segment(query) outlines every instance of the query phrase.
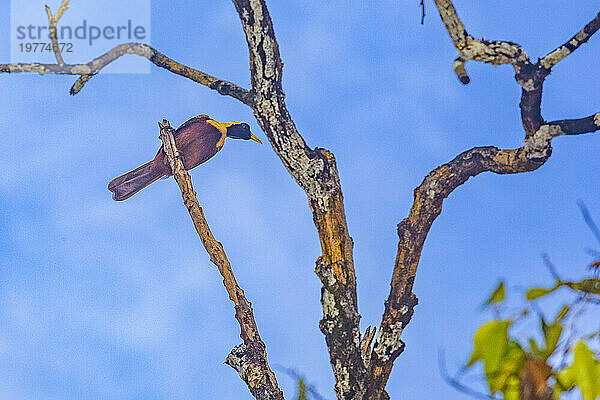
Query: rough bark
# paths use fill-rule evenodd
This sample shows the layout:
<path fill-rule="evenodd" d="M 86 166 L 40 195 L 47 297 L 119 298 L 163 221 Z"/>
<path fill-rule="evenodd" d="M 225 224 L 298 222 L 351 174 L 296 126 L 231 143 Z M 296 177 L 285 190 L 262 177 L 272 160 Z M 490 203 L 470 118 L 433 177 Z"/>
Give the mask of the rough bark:
<path fill-rule="evenodd" d="M 320 327 L 325 336 L 336 381 L 335 388 L 338 398 L 351 399 L 361 391 L 360 381 L 365 371 L 360 350 L 359 314 L 357 305 L 356 284 L 352 252 L 353 242 L 348 232 L 341 189 L 335 159 L 332 153 L 324 149 L 308 147 L 295 125 L 286 107 L 281 84 L 282 78 L 282 64 L 272 22 L 264 0 L 234 0 L 247 40 L 250 57 L 251 82 L 254 94 L 254 114 L 276 153 L 288 171 L 307 195 L 314 222 L 318 232 L 323 253 L 316 262 L 316 272 L 323 283 L 321 298 L 323 309 L 323 318 L 320 323 Z"/>
<path fill-rule="evenodd" d="M 502 174 L 527 172 L 535 170 L 545 163 L 552 153 L 551 141 L 555 136 L 579 134 L 597 131 L 600 127 L 600 115 L 596 114 L 585 118 L 564 120 L 546 123 L 541 114 L 541 105 L 543 82 L 559 59 L 551 54 L 535 64 L 531 63 L 526 53 L 517 43 L 501 41 L 478 40 L 469 35 L 450 0 L 434 0 L 450 37 L 459 53 L 453 67 L 459 79 L 466 84 L 470 81 L 463 64 L 470 59 L 495 64 L 512 64 L 515 70 L 515 79 L 522 88 L 520 107 L 525 134 L 523 147 L 513 150 L 501 150 L 494 147 L 475 148 L 462 153 L 450 162 L 439 167 L 426 176 L 422 184 L 415 190 L 414 201 L 409 216 L 398 225 L 399 244 L 389 295 L 385 303 L 385 309 L 380 329 L 371 354 L 369 367 L 365 380 L 366 393 L 364 399 L 386 399 L 387 395 L 384 390 L 395 360 L 404 349 L 404 344 L 400 338 L 402 332 L 412 317 L 417 300 L 412 290 L 423 245 L 434 220 L 441 212 L 443 200 L 457 187 L 465 183 L 468 178 L 487 171 Z M 600 13 L 579 33 L 570 42 L 569 52 L 573 51 L 597 31 L 600 24 Z"/>
<path fill-rule="evenodd" d="M 469 35 L 450 0 L 434 0 L 452 42 L 459 52 L 452 67 L 463 84 L 471 82 L 464 64 L 471 60 L 494 64 L 511 64 L 515 71 L 515 80 L 522 88 L 520 107 L 524 133 L 524 145 L 517 149 L 499 149 L 495 147 L 478 147 L 465 151 L 449 162 L 433 170 L 414 191 L 414 202 L 408 216 L 398 226 L 399 243 L 390 289 L 378 334 L 373 345 L 376 330 L 369 327 L 361 339 L 353 257 L 353 241 L 348 232 L 341 187 L 334 155 L 326 149 L 309 147 L 297 129 L 286 107 L 282 84 L 283 65 L 272 22 L 264 0 L 233 0 L 248 42 L 252 90 L 247 90 L 176 62 L 147 45 L 134 43 L 120 45 L 86 64 L 66 65 L 58 51 L 56 64 L 2 64 L 0 71 L 9 73 L 30 72 L 80 75 L 70 91 L 75 94 L 104 67 L 126 53 L 143 56 L 156 65 L 238 100 L 251 107 L 257 120 L 286 169 L 306 194 L 321 244 L 322 254 L 316 261 L 315 271 L 322 283 L 321 296 L 323 315 L 319 325 L 325 337 L 335 378 L 336 395 L 340 399 L 389 399 L 385 390 L 394 362 L 404 349 L 401 334 L 413 315 L 418 300 L 412 290 L 423 245 L 433 222 L 441 212 L 443 200 L 470 178 L 484 172 L 507 174 L 533 171 L 545 163 L 552 154 L 551 140 L 557 136 L 590 133 L 600 129 L 600 113 L 583 118 L 544 122 L 541 111 L 543 84 L 554 66 L 588 40 L 600 27 L 600 13 L 571 39 L 534 64 L 520 45 L 507 41 L 477 39 Z M 226 362 L 237 370 L 256 399 L 283 399 L 273 373 L 268 366 L 265 347 L 258 333 L 250 304 L 237 284 L 221 244 L 214 239 L 195 196 L 189 177 L 178 163 L 168 127 L 163 127 L 163 141 L 186 205 L 207 251 L 223 276 L 226 289 L 235 306 L 243 343 L 232 350 Z M 54 17 L 48 9 L 49 24 L 55 26 L 69 1 L 65 0 Z M 530 382 L 532 377 L 525 377 L 524 382 Z"/>

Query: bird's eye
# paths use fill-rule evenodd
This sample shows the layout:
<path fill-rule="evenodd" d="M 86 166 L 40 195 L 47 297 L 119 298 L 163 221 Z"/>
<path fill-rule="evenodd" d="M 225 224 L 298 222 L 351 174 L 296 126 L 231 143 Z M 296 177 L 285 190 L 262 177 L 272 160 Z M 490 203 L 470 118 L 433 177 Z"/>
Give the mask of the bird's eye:
<path fill-rule="evenodd" d="M 244 123 L 243 126 L 244 128 L 249 129 L 250 127 L 248 124 Z"/>

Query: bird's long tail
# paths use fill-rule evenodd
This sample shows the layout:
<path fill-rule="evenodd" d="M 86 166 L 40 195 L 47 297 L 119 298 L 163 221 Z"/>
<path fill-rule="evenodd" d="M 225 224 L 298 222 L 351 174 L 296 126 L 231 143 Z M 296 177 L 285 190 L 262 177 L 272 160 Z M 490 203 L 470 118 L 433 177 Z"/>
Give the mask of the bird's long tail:
<path fill-rule="evenodd" d="M 137 168 L 114 179 L 109 183 L 108 188 L 113 194 L 113 199 L 117 201 L 125 200 L 168 173 L 165 168 L 159 160 L 155 159 L 145 164 L 144 164 Z"/>

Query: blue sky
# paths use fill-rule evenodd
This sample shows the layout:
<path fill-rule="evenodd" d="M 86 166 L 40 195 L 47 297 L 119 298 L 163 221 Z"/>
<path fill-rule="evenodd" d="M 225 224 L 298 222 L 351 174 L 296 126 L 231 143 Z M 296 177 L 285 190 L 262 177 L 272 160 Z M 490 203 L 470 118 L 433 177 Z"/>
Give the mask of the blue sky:
<path fill-rule="evenodd" d="M 222 363 L 231 348 L 240 342 L 238 325 L 218 273 L 199 243 L 175 182 L 160 180 L 126 202 L 114 203 L 106 187 L 109 180 L 152 158 L 159 145 L 156 121 L 166 118 L 177 126 L 193 115 L 208 114 L 218 121 L 247 121 L 259 137 L 264 138 L 249 108 L 231 99 L 153 66 L 150 74 L 108 74 L 94 77 L 77 97 L 67 95 L 73 76 L 0 75 L 0 122 L 3 126 L 0 195 L 0 399 L 134 399 L 251 398 L 235 371 Z M 379 325 L 397 248 L 396 224 L 409 213 L 413 190 L 430 170 L 475 145 L 521 146 L 523 134 L 518 107 L 520 92 L 510 67 L 468 63 L 471 85 L 461 86 L 450 68 L 456 54 L 431 1 L 422 27 L 417 1 L 313 2 L 290 0 L 268 2 L 284 63 L 284 88 L 289 111 L 309 145 L 328 148 L 335 153 L 342 183 L 350 232 L 354 239 L 361 326 Z M 565 277 L 579 277 L 590 260 L 584 248 L 597 246 L 580 216 L 576 201 L 582 198 L 600 221 L 598 135 L 556 138 L 552 158 L 536 172 L 512 176 L 480 175 L 456 190 L 447 201 L 426 242 L 414 288 L 420 303 L 403 337 L 408 347 L 397 361 L 387 388 L 393 399 L 467 398 L 444 383 L 437 369 L 437 350 L 444 347 L 450 369 L 458 367 L 470 353 L 472 332 L 488 317 L 478 307 L 501 276 L 515 286 L 550 283 L 539 253 L 547 251 Z M 216 157 L 192 172 L 195 187 L 215 236 L 223 243 L 237 276 L 252 304 L 271 364 L 297 368 L 327 399 L 333 399 L 333 378 L 322 334 L 318 331 L 320 282 L 312 270 L 320 249 L 304 193 L 297 187 L 268 145 L 231 140 Z M 175 60 L 249 88 L 248 56 L 243 32 L 231 1 L 152 1 L 152 45 Z M 534 61 L 567 40 L 598 12 L 597 2 L 583 1 L 575 7 L 559 1 L 454 1 L 469 34 L 521 43 Z M 596 77 L 600 42 L 596 37 L 559 64 L 546 82 L 542 110 L 547 120 L 588 116 L 600 110 L 600 82 Z M 9 14 L 0 13 L 0 60 L 9 60 Z M 294 396 L 294 382 L 280 372 L 277 377 L 288 398 Z M 73 0 L 71 7 L 85 7 L 85 3 Z"/>

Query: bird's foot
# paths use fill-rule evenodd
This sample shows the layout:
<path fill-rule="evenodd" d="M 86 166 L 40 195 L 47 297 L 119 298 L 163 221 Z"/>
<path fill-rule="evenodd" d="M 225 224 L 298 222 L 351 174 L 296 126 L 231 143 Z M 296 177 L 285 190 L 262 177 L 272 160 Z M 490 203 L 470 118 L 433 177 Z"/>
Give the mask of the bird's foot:
<path fill-rule="evenodd" d="M 183 163 L 185 163 L 185 158 L 183 152 L 179 150 L 177 150 L 176 157 L 177 158 Z"/>

